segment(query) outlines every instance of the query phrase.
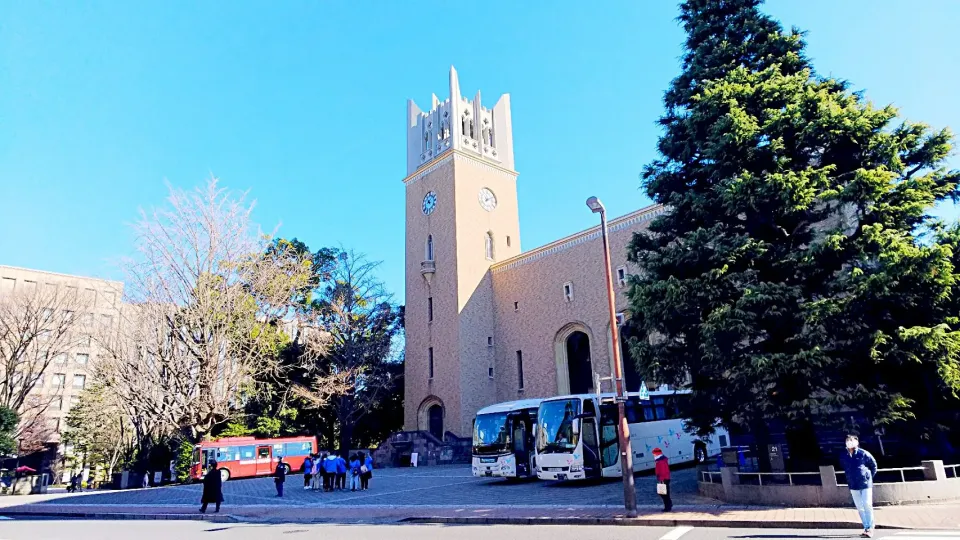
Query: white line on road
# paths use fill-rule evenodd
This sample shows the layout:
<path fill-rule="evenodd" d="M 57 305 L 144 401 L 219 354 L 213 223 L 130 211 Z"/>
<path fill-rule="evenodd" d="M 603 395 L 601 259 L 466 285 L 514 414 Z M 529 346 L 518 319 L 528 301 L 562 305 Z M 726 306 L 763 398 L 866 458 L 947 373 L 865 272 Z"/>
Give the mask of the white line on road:
<path fill-rule="evenodd" d="M 687 526 L 682 526 L 674 529 L 669 532 L 660 538 L 659 540 L 678 540 L 682 536 L 693 529 L 693 527 Z"/>
<path fill-rule="evenodd" d="M 910 531 L 909 535 L 898 533 L 893 536 L 898 540 L 960 540 L 960 533 L 956 532 L 932 532 Z"/>

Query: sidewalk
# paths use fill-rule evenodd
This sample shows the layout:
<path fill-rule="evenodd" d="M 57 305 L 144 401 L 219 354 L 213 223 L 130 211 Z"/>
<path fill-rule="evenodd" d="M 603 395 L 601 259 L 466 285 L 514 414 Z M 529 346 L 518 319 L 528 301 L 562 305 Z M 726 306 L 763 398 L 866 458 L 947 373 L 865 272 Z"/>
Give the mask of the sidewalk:
<path fill-rule="evenodd" d="M 624 518 L 622 508 L 605 506 L 396 506 L 276 506 L 260 505 L 238 506 L 225 505 L 220 514 L 199 514 L 195 505 L 157 505 L 153 506 L 48 504 L 27 504 L 0 508 L 0 515 L 14 517 L 38 516 L 95 519 L 204 519 L 214 521 L 271 523 L 322 522 L 354 523 L 359 522 L 392 523 L 504 524 L 605 525 L 673 526 L 818 529 L 825 528 L 861 528 L 856 510 L 833 508 L 778 508 L 715 506 L 676 506 L 675 511 L 667 514 L 654 507 L 642 507 L 637 519 Z M 885 507 L 876 510 L 878 528 L 903 529 L 960 529 L 960 505 L 936 505 Z"/>

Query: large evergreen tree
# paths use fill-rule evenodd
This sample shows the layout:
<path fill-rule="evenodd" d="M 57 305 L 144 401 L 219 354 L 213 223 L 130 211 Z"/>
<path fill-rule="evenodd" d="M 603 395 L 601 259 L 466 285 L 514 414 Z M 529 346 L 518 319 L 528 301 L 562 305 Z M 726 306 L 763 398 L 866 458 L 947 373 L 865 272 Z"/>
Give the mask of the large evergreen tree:
<path fill-rule="evenodd" d="M 685 0 L 679 18 L 687 33 L 681 73 L 666 92 L 658 159 L 644 169 L 644 186 L 652 199 L 669 207 L 646 232 L 635 236 L 629 256 L 641 268 L 630 292 L 634 331 L 644 338 L 632 340 L 632 354 L 646 378 L 689 387 L 693 398 L 687 411 L 692 427 L 709 433 L 716 420 L 751 430 L 763 444 L 771 419 L 783 420 L 792 431 L 810 434 L 816 413 L 848 406 L 864 408 L 879 423 L 917 415 L 918 389 L 898 384 L 896 369 L 917 368 L 930 377 L 926 390 L 956 392 L 958 338 L 944 316 L 955 275 L 949 246 L 919 235 L 932 225 L 926 213 L 939 201 L 956 195 L 957 174 L 941 170 L 952 140 L 949 131 L 931 132 L 925 125 L 895 124 L 897 112 L 893 107 L 875 108 L 845 82 L 816 75 L 805 53 L 800 31 L 784 31 L 779 23 L 759 11 L 760 0 Z"/>

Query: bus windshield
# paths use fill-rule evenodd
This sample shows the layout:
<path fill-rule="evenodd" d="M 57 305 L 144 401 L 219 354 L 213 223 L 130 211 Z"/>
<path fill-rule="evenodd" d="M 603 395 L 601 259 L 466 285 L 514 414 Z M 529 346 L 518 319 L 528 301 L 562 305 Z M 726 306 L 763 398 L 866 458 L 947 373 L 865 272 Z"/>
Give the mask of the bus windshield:
<path fill-rule="evenodd" d="M 579 434 L 574 428 L 575 417 L 580 413 L 580 399 L 575 399 L 543 402 L 539 410 L 537 437 L 537 452 L 542 453 L 563 453 L 571 451 L 577 447 Z"/>
<path fill-rule="evenodd" d="M 473 444 L 475 451 L 482 451 L 490 447 L 500 448 L 509 444 L 510 440 L 507 428 L 507 413 L 490 413 L 477 416 L 474 429 Z"/>

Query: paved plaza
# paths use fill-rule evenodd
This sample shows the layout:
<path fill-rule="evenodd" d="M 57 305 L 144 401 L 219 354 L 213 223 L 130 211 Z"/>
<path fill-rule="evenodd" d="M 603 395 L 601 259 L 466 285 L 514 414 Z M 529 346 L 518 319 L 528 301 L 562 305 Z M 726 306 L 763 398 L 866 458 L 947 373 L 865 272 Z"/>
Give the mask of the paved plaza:
<path fill-rule="evenodd" d="M 444 506 L 451 505 L 535 505 L 616 506 L 622 504 L 622 485 L 619 478 L 586 484 L 561 483 L 530 480 L 509 482 L 502 479 L 485 479 L 472 477 L 469 467 L 463 466 L 434 467 L 376 470 L 369 491 L 327 493 L 302 490 L 303 475 L 287 476 L 284 498 L 277 498 L 273 478 L 238 479 L 226 482 L 223 488 L 225 508 L 241 505 L 321 506 L 326 505 L 400 505 Z M 170 505 L 199 504 L 201 485 L 185 485 L 122 491 L 105 491 L 58 497 L 43 503 L 47 505 L 111 505 L 115 504 Z M 697 495 L 696 472 L 693 468 L 677 470 L 674 474 L 673 484 L 675 504 L 718 504 L 713 500 Z M 662 504 L 655 492 L 655 480 L 652 475 L 636 476 L 638 503 L 644 505 Z"/>

